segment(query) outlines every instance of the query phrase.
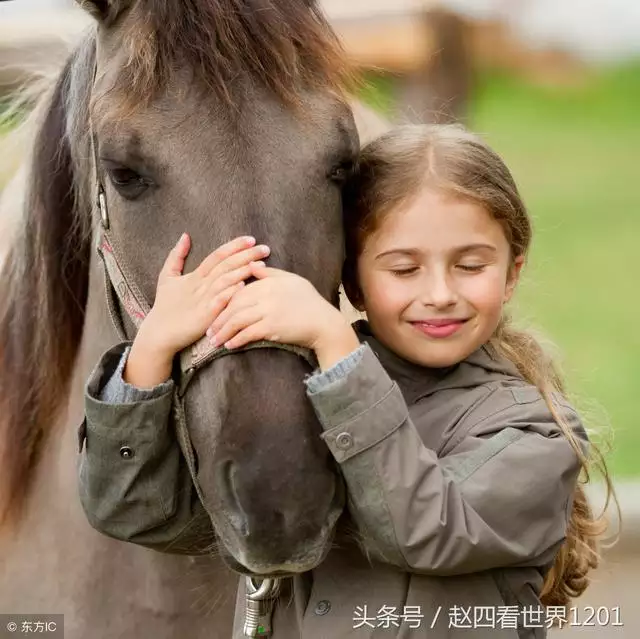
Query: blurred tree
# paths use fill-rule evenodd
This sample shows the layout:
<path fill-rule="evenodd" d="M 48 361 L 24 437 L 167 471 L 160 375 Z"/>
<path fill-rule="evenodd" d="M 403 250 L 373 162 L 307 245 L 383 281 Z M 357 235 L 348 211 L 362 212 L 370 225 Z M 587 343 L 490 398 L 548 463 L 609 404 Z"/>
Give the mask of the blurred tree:
<path fill-rule="evenodd" d="M 416 69 L 402 76 L 399 81 L 398 104 L 398 112 L 395 118 L 417 120 L 427 122 L 448 122 L 464 120 L 473 84 L 473 74 L 469 41 L 469 25 L 466 19 L 458 14 L 442 8 L 434 8 L 425 12 L 420 18 L 425 35 L 432 43 L 431 52 Z"/>

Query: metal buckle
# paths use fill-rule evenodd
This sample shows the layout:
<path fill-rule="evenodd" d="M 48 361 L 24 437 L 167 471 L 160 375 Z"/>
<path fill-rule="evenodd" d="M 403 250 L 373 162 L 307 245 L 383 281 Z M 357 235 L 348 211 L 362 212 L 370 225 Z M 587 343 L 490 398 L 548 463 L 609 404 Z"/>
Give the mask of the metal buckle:
<path fill-rule="evenodd" d="M 265 579 L 257 586 L 253 577 L 246 577 L 246 601 L 244 631 L 245 637 L 255 638 L 258 637 L 267 637 L 272 633 L 271 622 L 275 601 L 279 593 L 280 585 L 280 579 Z"/>
<path fill-rule="evenodd" d="M 99 186 L 98 191 L 98 202 L 97 202 L 100 213 L 102 225 L 105 230 L 109 230 L 109 220 L 107 206 L 106 197 L 102 186 Z"/>

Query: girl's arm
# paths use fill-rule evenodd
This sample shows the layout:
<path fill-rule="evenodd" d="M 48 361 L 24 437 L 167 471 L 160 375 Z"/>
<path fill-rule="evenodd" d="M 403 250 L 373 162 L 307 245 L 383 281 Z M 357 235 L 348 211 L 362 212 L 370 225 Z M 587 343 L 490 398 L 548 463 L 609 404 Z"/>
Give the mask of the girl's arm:
<path fill-rule="evenodd" d="M 334 367 L 307 380 L 308 395 L 324 428 L 323 437 L 340 467 L 348 487 L 350 511 L 359 525 L 366 550 L 377 559 L 411 571 L 437 575 L 456 575 L 515 565 L 543 565 L 552 562 L 565 534 L 579 468 L 578 458 L 552 419 L 542 399 L 518 404 L 509 390 L 494 398 L 489 416 L 474 423 L 474 414 L 467 415 L 469 433 L 450 456 L 439 459 L 433 450 L 426 447 L 409 415 L 408 408 L 397 385 L 390 379 L 369 346 L 364 346 Z M 576 431 L 584 433 L 573 410 L 559 407 L 563 415 Z"/>
<path fill-rule="evenodd" d="M 197 554 L 211 549 L 214 539 L 210 520 L 198 498 L 172 426 L 172 399 L 174 384 L 170 377 L 172 360 L 178 352 L 201 337 L 251 272 L 250 263 L 268 254 L 266 247 L 256 246 L 254 237 L 236 238 L 208 255 L 192 273 L 181 275 L 191 246 L 189 236 L 185 234 L 169 254 L 159 275 L 154 306 L 142 323 L 132 345 L 125 343 L 117 345 L 105 354 L 90 377 L 85 391 L 85 416 L 79 475 L 81 501 L 89 522 L 98 530 L 110 536 L 167 552 Z"/>
<path fill-rule="evenodd" d="M 210 520 L 196 495 L 187 466 L 172 429 L 171 406 L 174 383 L 168 380 L 150 389 L 140 389 L 124 381 L 122 375 L 129 354 L 130 344 L 122 343 L 109 350 L 102 358 L 90 377 L 85 390 L 85 420 L 83 426 L 85 440 L 81 449 L 79 472 L 79 489 L 81 502 L 88 520 L 95 529 L 111 537 L 170 553 L 202 554 L 211 549 L 214 537 Z"/>

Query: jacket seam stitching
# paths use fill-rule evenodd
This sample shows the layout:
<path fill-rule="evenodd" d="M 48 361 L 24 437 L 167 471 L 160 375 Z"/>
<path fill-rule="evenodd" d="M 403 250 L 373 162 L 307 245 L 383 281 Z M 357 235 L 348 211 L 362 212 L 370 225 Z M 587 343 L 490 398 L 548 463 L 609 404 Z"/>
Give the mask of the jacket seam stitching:
<path fill-rule="evenodd" d="M 509 439 L 501 447 L 497 449 L 488 457 L 478 464 L 469 472 L 468 472 L 464 478 L 457 482 L 460 486 L 464 483 L 479 470 L 496 456 L 515 443 L 524 437 L 524 432 L 514 429 L 514 433 L 510 435 Z M 498 435 L 506 431 L 508 427 L 499 432 Z"/>
<path fill-rule="evenodd" d="M 487 415 L 480 420 L 471 424 L 472 425 L 467 428 L 462 429 L 461 436 L 456 439 L 455 444 L 452 448 L 452 450 L 467 436 L 476 428 L 480 426 L 488 420 L 493 417 L 507 411 L 515 406 L 520 405 L 515 401 Z M 499 389 L 495 388 L 493 392 L 485 398 L 485 401 Z M 467 417 L 462 422 L 466 421 Z"/>
<path fill-rule="evenodd" d="M 344 428 L 357 421 L 363 416 L 373 410 L 386 400 L 393 392 L 398 385 L 394 381 L 388 391 L 386 391 L 384 395 L 369 406 L 355 415 L 344 421 L 334 423 L 329 419 L 325 420 L 329 428 L 324 432 L 329 432 L 335 429 Z"/>
<path fill-rule="evenodd" d="M 171 517 L 169 510 L 162 495 L 158 482 L 153 481 L 151 484 L 152 491 L 157 495 L 157 498 L 160 504 L 160 508 L 164 518 L 165 522 L 169 521 Z M 151 458 L 155 457 L 159 451 L 159 443 L 158 439 L 155 439 L 151 451 Z M 167 455 L 162 456 L 166 459 L 169 456 Z M 150 480 L 149 476 L 147 479 Z"/>
<path fill-rule="evenodd" d="M 462 440 L 467 437 L 472 430 L 490 418 L 511 407 L 511 404 L 510 406 L 499 409 L 488 415 L 478 422 L 472 422 L 469 426 L 465 426 L 465 422 L 478 406 L 472 408 L 462 419 L 456 434 L 456 436 L 451 445 L 451 451 L 455 450 Z M 480 403 L 480 407 L 493 396 L 498 390 L 498 388 L 493 388 L 483 399 Z"/>
<path fill-rule="evenodd" d="M 405 424 L 407 420 L 406 414 L 392 429 L 385 433 L 380 436 L 373 441 L 354 451 L 348 451 L 352 453 L 344 458 L 344 462 L 345 462 L 361 454 L 366 452 L 380 443 L 392 435 L 400 428 Z"/>
<path fill-rule="evenodd" d="M 404 413 L 400 418 L 399 422 L 387 431 L 382 433 L 373 441 L 365 444 L 361 447 L 354 451 L 348 451 L 343 458 L 343 463 L 358 455 L 367 451 L 389 437 L 408 421 L 408 411 L 405 407 Z M 346 422 L 335 426 L 335 429 L 345 428 L 349 425 L 352 426 L 385 401 L 388 400 L 397 387 L 400 393 L 398 385 L 394 382 L 391 388 L 384 396 L 371 406 Z"/>
<path fill-rule="evenodd" d="M 409 570 L 411 569 L 411 565 L 406 556 L 401 544 L 399 543 L 396 524 L 391 512 L 390 504 L 390 497 L 383 481 L 380 480 L 380 474 L 377 459 L 375 462 L 376 473 L 376 477 L 381 487 L 384 498 L 384 506 L 393 534 L 393 538 L 395 542 L 396 549 L 399 555 L 405 563 L 405 568 Z"/>

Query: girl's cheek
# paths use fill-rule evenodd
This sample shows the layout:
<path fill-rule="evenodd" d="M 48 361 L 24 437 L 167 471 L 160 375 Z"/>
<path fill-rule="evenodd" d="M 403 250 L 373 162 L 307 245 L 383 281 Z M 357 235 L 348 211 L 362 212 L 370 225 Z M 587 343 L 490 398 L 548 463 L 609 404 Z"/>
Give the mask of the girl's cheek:
<path fill-rule="evenodd" d="M 498 273 L 487 273 L 486 277 L 478 278 L 472 278 L 465 283 L 463 296 L 479 308 L 485 307 L 489 308 L 501 306 L 504 299 L 505 289 L 504 281 Z"/>
<path fill-rule="evenodd" d="M 389 282 L 387 286 L 383 287 L 380 294 L 384 297 L 384 305 L 389 312 L 397 314 L 413 303 L 415 300 L 420 298 L 420 292 L 415 283 L 404 282 L 396 280 Z"/>
<path fill-rule="evenodd" d="M 381 276 L 380 277 L 372 278 L 364 285 L 363 292 L 367 300 L 367 306 L 372 307 L 379 311 L 391 311 L 397 306 L 401 304 L 405 294 L 392 279 Z"/>

